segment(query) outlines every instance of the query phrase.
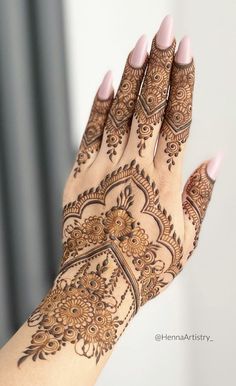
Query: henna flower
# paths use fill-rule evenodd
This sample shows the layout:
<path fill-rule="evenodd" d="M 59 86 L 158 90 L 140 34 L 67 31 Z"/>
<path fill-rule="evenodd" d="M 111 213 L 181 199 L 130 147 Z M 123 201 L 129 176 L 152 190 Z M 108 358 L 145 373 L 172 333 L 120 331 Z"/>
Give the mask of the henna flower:
<path fill-rule="evenodd" d="M 94 320 L 97 325 L 101 327 L 108 326 L 110 326 L 112 322 L 112 313 L 105 309 L 103 310 L 98 310 L 96 313 Z"/>
<path fill-rule="evenodd" d="M 80 151 L 78 155 L 77 160 L 78 165 L 83 164 L 87 163 L 86 162 L 90 157 L 90 155 L 88 151 L 84 150 Z"/>
<path fill-rule="evenodd" d="M 99 345 L 106 351 L 107 351 L 112 348 L 116 340 L 116 330 L 114 326 L 112 325 L 106 328 L 101 330 L 100 335 L 100 340 Z"/>
<path fill-rule="evenodd" d="M 39 307 L 39 309 L 36 309 L 35 312 L 38 311 L 43 315 L 49 316 L 53 314 L 54 311 L 57 306 L 57 302 L 60 302 L 66 296 L 64 292 L 61 288 L 56 288 L 52 290 L 45 299 L 44 299 Z"/>
<path fill-rule="evenodd" d="M 119 135 L 117 133 L 113 132 L 113 133 L 107 135 L 107 140 L 106 140 L 108 147 L 117 147 L 117 145 L 121 143 L 121 139 Z"/>
<path fill-rule="evenodd" d="M 49 332 L 43 330 L 39 330 L 32 336 L 32 340 L 31 342 L 34 347 L 34 348 L 36 352 L 36 347 L 39 354 L 40 356 L 40 352 L 46 354 L 46 355 L 51 354 L 55 354 L 60 348 L 60 344 L 58 340 L 49 334 Z"/>
<path fill-rule="evenodd" d="M 45 329 L 49 329 L 54 325 L 56 324 L 56 319 L 54 315 L 45 315 L 42 320 L 41 324 Z"/>
<path fill-rule="evenodd" d="M 91 216 L 87 219 L 85 219 L 85 221 L 83 225 L 83 230 L 87 237 L 89 242 L 95 244 L 103 242 L 106 238 L 105 232 L 104 231 L 104 227 L 102 223 L 102 218 L 100 217 L 95 216 Z"/>
<path fill-rule="evenodd" d="M 152 125 L 144 124 L 139 124 L 138 127 L 137 131 L 138 137 L 139 139 L 143 139 L 145 140 L 151 137 L 152 137 L 153 133 L 153 127 Z"/>
<path fill-rule="evenodd" d="M 68 327 L 68 328 L 64 330 L 64 333 L 63 340 L 71 343 L 75 343 L 77 339 L 78 331 L 76 328 L 72 327 Z"/>
<path fill-rule="evenodd" d="M 86 289 L 92 292 L 101 293 L 101 294 L 104 293 L 105 289 L 105 279 L 101 277 L 94 273 L 90 273 L 85 276 L 83 276 L 80 280 L 80 284 Z"/>
<path fill-rule="evenodd" d="M 137 257 L 143 255 L 148 245 L 148 237 L 144 230 L 139 227 L 138 227 L 133 230 L 131 236 L 127 237 L 119 244 L 121 248 L 121 250 L 129 256 Z"/>
<path fill-rule="evenodd" d="M 179 142 L 177 141 L 169 141 L 169 143 L 168 141 L 165 149 L 165 153 L 167 153 L 170 157 L 173 156 L 178 156 L 178 155 L 181 150 L 181 146 Z"/>
<path fill-rule="evenodd" d="M 90 303 L 78 297 L 73 296 L 73 297 L 65 299 L 60 303 L 55 311 L 55 315 L 58 323 L 62 323 L 65 326 L 69 326 L 78 327 L 82 325 L 86 325 L 87 323 L 91 322 L 93 313 L 92 314 L 92 309 Z"/>
<path fill-rule="evenodd" d="M 105 226 L 110 234 L 113 236 L 119 237 L 124 236 L 131 232 L 132 230 L 132 226 L 133 220 L 128 214 L 125 210 L 121 209 L 110 210 L 106 215 Z"/>
<path fill-rule="evenodd" d="M 99 341 L 100 331 L 98 326 L 93 322 L 86 326 L 81 326 L 80 331 L 80 335 L 82 339 L 83 339 L 85 343 L 96 343 Z"/>
<path fill-rule="evenodd" d="M 168 112 L 169 116 L 171 116 L 174 124 L 177 128 L 182 125 L 186 123 L 190 118 L 189 113 L 189 111 L 185 105 L 177 103 L 179 104 L 172 104 Z"/>

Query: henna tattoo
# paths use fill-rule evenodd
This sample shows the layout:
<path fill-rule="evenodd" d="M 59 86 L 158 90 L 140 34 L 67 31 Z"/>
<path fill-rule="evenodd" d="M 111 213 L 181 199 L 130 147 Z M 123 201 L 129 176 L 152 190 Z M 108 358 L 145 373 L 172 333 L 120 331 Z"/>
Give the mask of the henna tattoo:
<path fill-rule="evenodd" d="M 146 146 L 146 142 L 153 134 L 154 126 L 160 122 L 163 118 L 166 104 L 166 100 L 168 91 L 168 87 L 172 64 L 176 44 L 174 40 L 170 47 L 164 50 L 157 47 L 156 42 L 156 36 L 152 43 L 151 55 L 149 61 L 146 76 L 142 88 L 141 93 L 138 99 L 136 107 L 135 114 L 138 124 L 137 132 L 139 141 L 138 146 L 139 155 L 141 155 Z"/>
<path fill-rule="evenodd" d="M 107 351 L 111 349 L 139 307 L 160 293 L 163 288 L 181 271 L 183 253 L 182 242 L 175 232 L 171 217 L 160 203 L 159 192 L 155 184 L 139 165 L 134 160 L 107 175 L 97 187 L 84 192 L 78 196 L 77 200 L 66 205 L 63 212 L 64 218 L 63 237 L 64 251 L 61 270 L 50 293 L 29 318 L 28 325 L 37 329 L 32 336 L 31 342 L 19 360 L 18 365 L 30 357 L 35 361 L 55 354 L 66 345 L 73 344 L 76 353 L 88 358 L 93 357 L 98 361 Z"/>
<path fill-rule="evenodd" d="M 161 130 L 161 134 L 166 141 L 166 147 L 164 151 L 168 156 L 167 162 L 169 171 L 175 164 L 175 159 L 179 154 L 182 149 L 181 145 L 185 143 L 189 135 L 192 113 L 192 98 L 194 83 L 194 65 L 193 61 L 188 65 L 182 65 L 175 63 L 173 64 L 171 78 L 171 85 L 170 94 L 163 124 Z"/>
<path fill-rule="evenodd" d="M 99 150 L 102 139 L 104 126 L 107 119 L 107 116 L 111 106 L 114 97 L 111 97 L 107 100 L 100 100 L 96 94 L 93 104 L 91 112 L 87 126 L 82 139 L 78 155 L 77 156 L 77 165 L 74 169 L 74 178 L 81 170 L 81 166 L 86 163 L 93 153 Z"/>
<path fill-rule="evenodd" d="M 107 154 L 112 162 L 113 158 L 117 153 L 117 147 L 122 143 L 124 135 L 128 133 L 130 128 L 135 106 L 136 99 L 139 91 L 145 69 L 146 67 L 147 59 L 141 68 L 136 68 L 132 67 L 129 63 L 129 56 L 128 58 L 125 67 L 124 71 L 118 91 L 110 111 L 105 128 L 105 131 L 107 135 L 106 141 L 108 148 Z"/>
<path fill-rule="evenodd" d="M 207 172 L 207 164 L 203 163 L 199 168 L 198 167 L 188 181 L 186 188 L 186 196 L 185 200 L 183 204 L 183 208 L 185 213 L 194 226 L 196 231 L 194 240 L 193 245 L 193 249 L 190 253 L 188 257 L 190 256 L 197 245 L 200 229 L 203 220 L 207 209 L 207 207 L 211 198 L 214 182 L 209 176 Z"/>
<path fill-rule="evenodd" d="M 127 325 L 127 322 L 136 311 L 136 303 L 133 288 L 130 284 L 130 273 L 124 269 L 114 252 L 104 246 L 91 253 L 81 257 L 63 268 L 56 281 L 53 288 L 28 320 L 28 326 L 38 328 L 32 337 L 30 346 L 26 349 L 18 362 L 18 367 L 30 356 L 34 362 L 39 359 L 45 360 L 49 355 L 54 355 L 66 345 L 72 344 L 77 354 L 88 358 L 95 357 L 97 363 L 101 356 L 111 349 Z M 124 291 L 120 294 L 119 285 Z"/>

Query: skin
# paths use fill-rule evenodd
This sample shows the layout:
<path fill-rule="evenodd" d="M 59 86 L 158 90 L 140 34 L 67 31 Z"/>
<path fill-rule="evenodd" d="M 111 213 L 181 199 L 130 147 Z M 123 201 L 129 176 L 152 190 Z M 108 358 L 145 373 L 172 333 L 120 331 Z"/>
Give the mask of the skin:
<path fill-rule="evenodd" d="M 0 377 L 4 385 L 31 385 L 33 380 L 34 385 L 93 385 L 109 357 L 116 342 L 132 318 L 142 305 L 159 294 L 183 268 L 197 243 L 200 229 L 212 191 L 219 162 L 219 157 L 199 166 L 187 182 L 183 191 L 181 178 L 184 151 L 189 133 L 194 79 L 194 63 L 191 55 L 189 37 L 181 40 L 176 54 L 172 28 L 172 20 L 169 16 L 164 19 L 158 32 L 154 38 L 150 55 L 146 54 L 145 37 L 141 38 L 127 60 L 120 86 L 114 98 L 110 72 L 106 75 L 97 93 L 76 161 L 66 183 L 63 199 L 64 212 L 63 231 L 64 252 L 60 271 L 50 292 L 21 328 L 0 351 Z M 95 322 L 98 332 L 92 340 L 88 332 Z M 76 338 L 71 339 L 72 333 L 76 333 Z"/>

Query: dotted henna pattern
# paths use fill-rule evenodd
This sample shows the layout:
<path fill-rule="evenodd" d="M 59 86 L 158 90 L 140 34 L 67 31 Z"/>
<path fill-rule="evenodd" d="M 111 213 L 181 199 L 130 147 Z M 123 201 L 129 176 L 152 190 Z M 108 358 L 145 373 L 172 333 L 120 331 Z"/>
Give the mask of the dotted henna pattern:
<path fill-rule="evenodd" d="M 190 178 L 186 187 L 186 195 L 185 200 L 183 204 L 183 208 L 185 213 L 194 226 L 196 231 L 193 245 L 193 249 L 188 256 L 190 256 L 197 245 L 201 225 L 206 213 L 207 207 L 211 198 L 212 193 L 214 185 L 214 181 L 210 178 L 207 172 L 207 164 L 205 163 L 198 167 Z"/>
<path fill-rule="evenodd" d="M 140 306 L 159 294 L 163 289 L 182 269 L 183 248 L 181 239 L 176 234 L 171 217 L 160 203 L 159 192 L 155 184 L 135 160 L 109 173 L 96 188 L 92 188 L 79 195 L 77 200 L 66 205 L 63 212 L 63 242 L 64 250 L 61 268 L 51 291 L 28 319 L 28 326 L 36 328 L 31 341 L 18 362 L 18 366 L 28 358 L 46 360 L 50 355 L 54 355 L 66 345 L 73 345 L 75 352 L 79 355 L 89 358 L 94 357 L 97 363 L 102 356 L 112 348 Z M 197 228 L 204 215 L 206 206 L 210 198 L 213 183 L 206 176 L 205 166 L 196 171 L 187 188 L 187 195 L 184 209 Z"/>
<path fill-rule="evenodd" d="M 174 62 L 171 75 L 171 87 L 164 121 L 161 130 L 161 135 L 166 139 L 166 145 L 165 152 L 168 156 L 167 162 L 169 171 L 175 164 L 175 159 L 179 154 L 181 150 L 181 145 L 185 143 L 188 138 L 192 115 L 192 99 L 194 83 L 194 65 L 193 61 L 188 65 L 181 65 Z"/>
<path fill-rule="evenodd" d="M 113 100 L 112 96 L 107 100 L 100 100 L 96 94 L 93 104 L 91 112 L 81 143 L 78 155 L 76 161 L 77 165 L 74 169 L 74 178 L 81 170 L 81 166 L 86 163 L 93 153 L 98 151 L 100 147 L 102 139 L 104 126 L 107 119 L 107 116 L 111 106 Z"/>
<path fill-rule="evenodd" d="M 108 116 L 107 122 L 105 126 L 106 140 L 108 148 L 107 154 L 112 162 L 114 156 L 116 156 L 117 152 L 117 148 L 122 142 L 124 135 L 128 133 L 130 128 L 135 106 L 136 101 L 147 63 L 147 59 L 141 68 L 136 68 L 132 67 L 129 63 L 129 57 L 128 57 L 123 74 L 120 85 Z"/>
<path fill-rule="evenodd" d="M 139 141 L 138 146 L 139 155 L 141 156 L 146 146 L 146 141 L 152 136 L 155 125 L 159 123 L 163 118 L 165 110 L 168 91 L 168 87 L 174 53 L 176 44 L 175 39 L 169 48 L 163 49 L 158 48 L 156 44 L 156 37 L 153 39 L 151 53 L 149 60 L 147 71 L 140 95 L 138 99 L 135 111 L 135 116 L 139 125 L 137 131 Z"/>

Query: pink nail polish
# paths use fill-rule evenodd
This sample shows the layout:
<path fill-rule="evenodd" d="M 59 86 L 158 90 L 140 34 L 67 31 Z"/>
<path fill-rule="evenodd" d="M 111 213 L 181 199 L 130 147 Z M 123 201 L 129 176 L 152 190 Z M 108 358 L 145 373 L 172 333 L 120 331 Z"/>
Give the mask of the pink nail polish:
<path fill-rule="evenodd" d="M 180 64 L 186 64 L 190 63 L 192 59 L 192 55 L 190 38 L 187 36 L 186 36 L 180 41 L 177 52 L 175 56 L 175 61 Z"/>
<path fill-rule="evenodd" d="M 98 95 L 99 99 L 104 100 L 108 100 L 111 95 L 113 91 L 112 80 L 112 72 L 110 71 L 108 71 L 105 75 L 101 84 L 98 91 Z"/>
<path fill-rule="evenodd" d="M 131 54 L 130 59 L 129 58 L 130 65 L 136 68 L 140 68 L 144 64 L 147 54 L 147 37 L 144 35 L 142 35 L 137 42 Z"/>
<path fill-rule="evenodd" d="M 173 31 L 173 18 L 171 15 L 167 15 L 163 20 L 157 33 L 156 38 L 156 44 L 157 44 L 159 48 L 164 49 L 168 48 L 172 43 L 174 38 Z"/>
<path fill-rule="evenodd" d="M 209 176 L 212 180 L 215 180 L 218 174 L 219 169 L 223 159 L 223 152 L 219 152 L 216 156 L 209 161 L 207 165 L 207 172 Z"/>

